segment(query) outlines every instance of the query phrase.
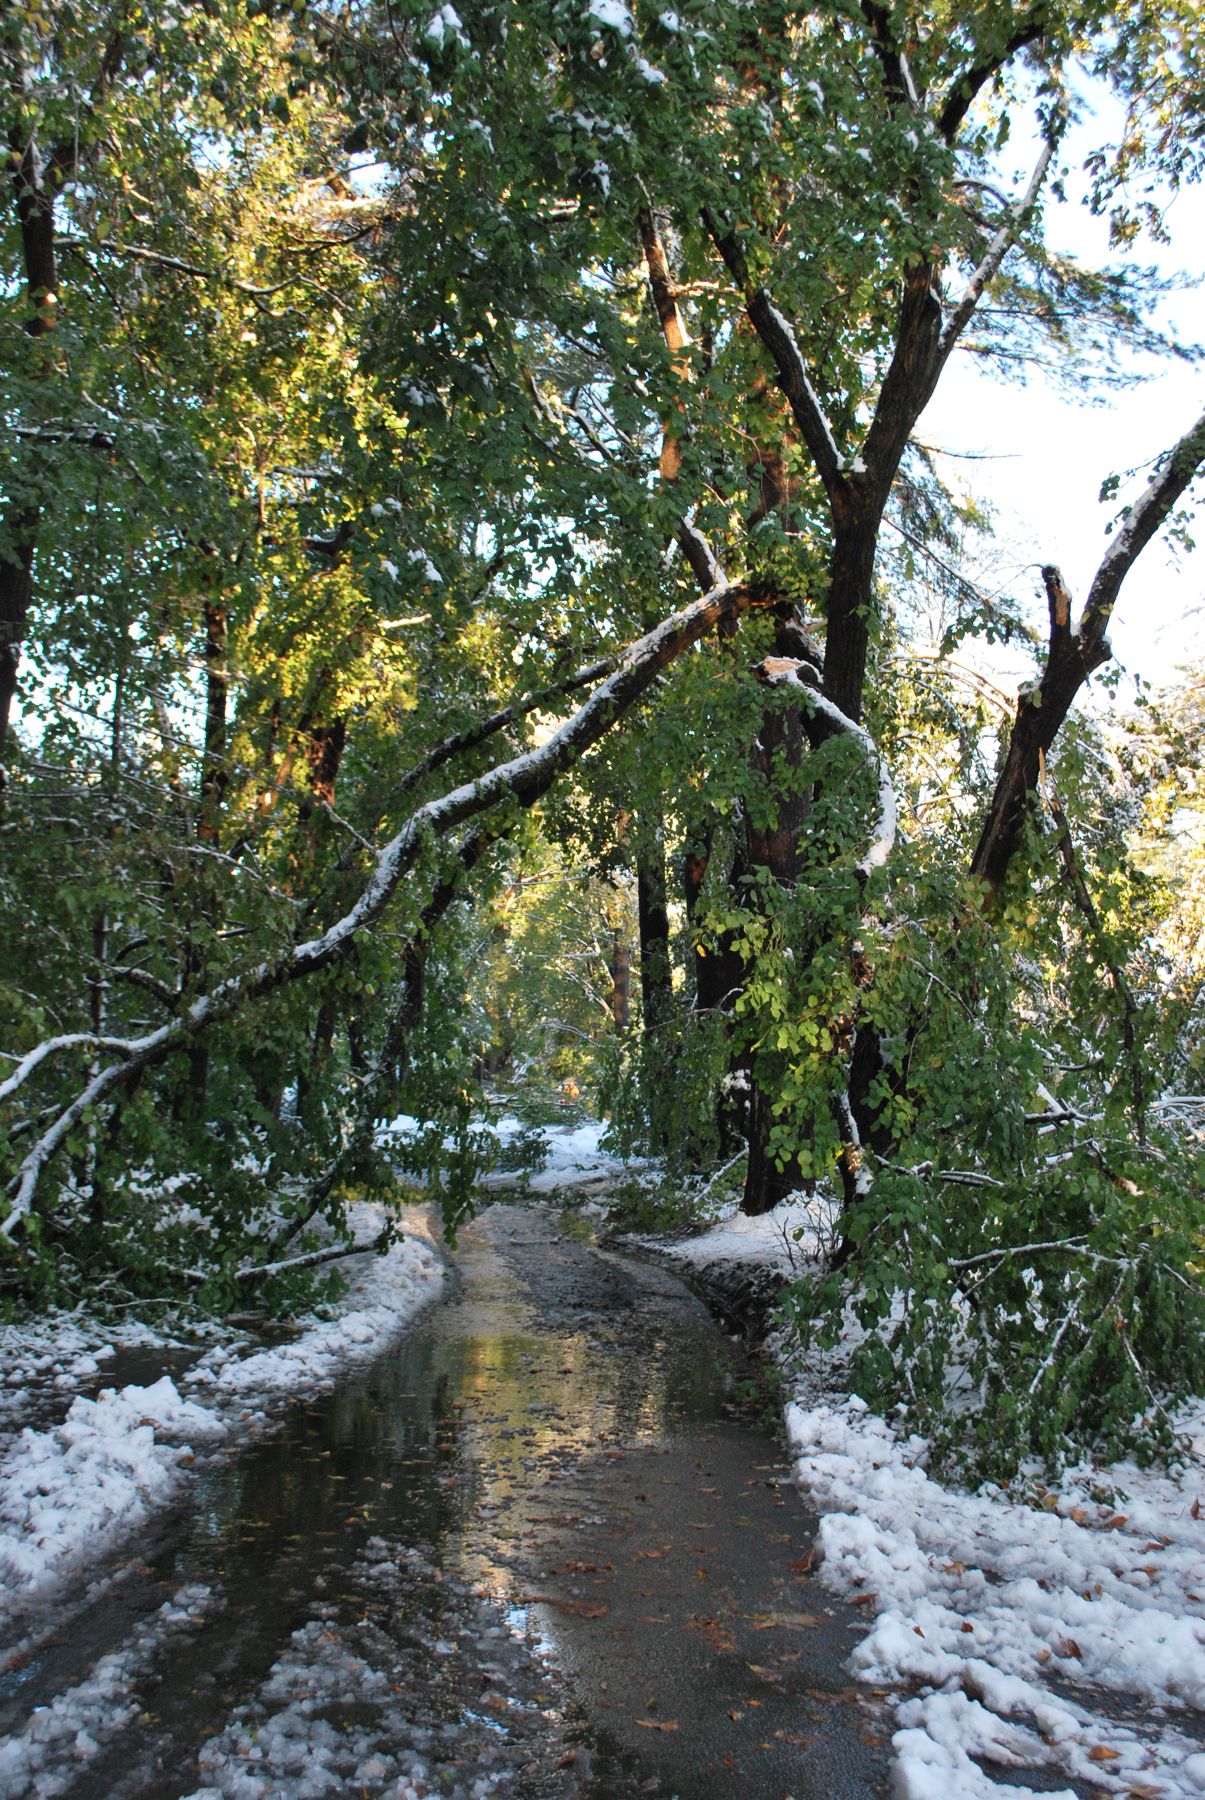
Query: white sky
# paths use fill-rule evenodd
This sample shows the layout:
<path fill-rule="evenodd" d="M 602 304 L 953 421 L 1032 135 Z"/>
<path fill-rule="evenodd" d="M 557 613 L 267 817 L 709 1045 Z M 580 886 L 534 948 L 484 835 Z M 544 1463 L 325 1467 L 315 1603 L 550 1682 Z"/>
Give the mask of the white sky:
<path fill-rule="evenodd" d="M 991 550 L 991 587 L 1034 595 L 1032 622 L 1045 631 L 1046 604 L 1037 565 L 1052 562 L 1060 567 L 1077 604 L 1082 603 L 1107 541 L 1106 530 L 1123 500 L 1137 496 L 1147 476 L 1123 486 L 1119 499 L 1102 505 L 1098 497 L 1103 479 L 1145 463 L 1175 442 L 1205 409 L 1205 366 L 1136 360 L 1134 383 L 1121 390 L 1087 394 L 1078 403 L 1037 375 L 1025 387 L 1003 382 L 968 356 L 955 356 L 917 431 L 922 441 L 951 451 L 987 455 L 988 461 L 945 461 L 944 474 L 992 504 L 1000 540 Z M 1118 661 L 1156 686 L 1174 680 L 1177 666 L 1205 659 L 1205 478 L 1193 488 L 1199 518 L 1198 547 L 1190 554 L 1170 546 L 1162 534 L 1145 549 L 1123 586 L 1110 635 Z M 1182 189 L 1168 215 L 1171 245 L 1138 244 L 1134 260 L 1168 274 L 1205 278 L 1205 189 Z M 1048 239 L 1093 266 L 1109 258 L 1107 226 L 1070 199 L 1047 204 Z M 1199 287 L 1170 295 L 1158 317 L 1183 342 L 1205 344 L 1205 290 Z M 1078 130 L 1068 160 L 1100 133 Z M 1021 673 L 1021 658 L 1009 658 L 1010 672 Z"/>

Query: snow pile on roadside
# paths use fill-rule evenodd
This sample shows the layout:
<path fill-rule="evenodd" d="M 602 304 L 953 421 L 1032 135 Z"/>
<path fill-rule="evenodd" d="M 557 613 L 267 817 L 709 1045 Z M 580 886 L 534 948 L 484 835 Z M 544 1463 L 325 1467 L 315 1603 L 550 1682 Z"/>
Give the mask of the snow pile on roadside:
<path fill-rule="evenodd" d="M 802 1273 L 804 1265 L 815 1258 L 822 1244 L 831 1233 L 829 1202 L 801 1195 L 780 1204 L 772 1213 L 753 1218 L 740 1212 L 737 1204 L 710 1229 L 668 1246 L 674 1259 L 703 1270 L 711 1264 L 750 1263 L 779 1272 L 785 1280 Z"/>
<path fill-rule="evenodd" d="M 148 1672 L 165 1643 L 196 1628 L 212 1608 L 214 1597 L 211 1588 L 195 1584 L 182 1588 L 150 1618 L 136 1625 L 126 1648 L 100 1658 L 86 1678 L 32 1713 L 23 1730 L 0 1740 L 0 1792 L 12 1800 L 34 1793 L 41 1799 L 67 1791 L 74 1777 L 100 1756 L 108 1744 L 138 1716 L 144 1704 L 135 1684 Z"/>
<path fill-rule="evenodd" d="M 417 1214 L 404 1222 L 410 1235 L 361 1267 L 331 1318 L 312 1320 L 289 1342 L 239 1358 L 225 1345 L 215 1346 L 181 1380 L 182 1392 L 168 1375 L 149 1385 L 102 1389 L 96 1400 L 76 1396 L 63 1422 L 43 1431 L 27 1427 L 11 1440 L 0 1466 L 0 1626 L 61 1578 L 122 1542 L 174 1496 L 197 1451 L 263 1426 L 271 1413 L 298 1397 L 331 1386 L 345 1368 L 383 1353 L 437 1290 L 446 1272 L 441 1256 L 420 1232 L 425 1222 Z M 359 1225 L 380 1229 L 380 1209 L 362 1207 Z"/>
<path fill-rule="evenodd" d="M 333 1318 L 313 1321 L 298 1338 L 240 1359 L 222 1345 L 211 1350 L 184 1376 L 184 1391 L 227 1413 L 234 1411 L 241 1420 L 261 1416 L 275 1404 L 318 1392 L 331 1385 L 345 1369 L 381 1354 L 428 1301 L 445 1274 L 444 1261 L 427 1238 L 416 1234 L 422 1226 L 421 1216 L 412 1215 L 406 1223 L 407 1235 L 381 1255 L 373 1255 L 352 1281 Z M 361 1207 L 360 1237 L 369 1237 L 364 1225 L 375 1221 L 379 1230 L 380 1208 Z"/>
<path fill-rule="evenodd" d="M 1045 1766 L 1110 1791 L 1175 1796 L 1205 1793 L 1205 1753 L 1170 1723 L 1151 1724 L 1149 1706 L 1205 1708 L 1205 1406 L 1187 1423 L 1199 1452 L 1182 1483 L 1128 1463 L 1069 1472 L 1039 1508 L 1016 1503 L 991 1486 L 973 1494 L 941 1488 L 923 1469 L 924 1441 L 899 1438 L 856 1397 L 837 1404 L 787 1407 L 787 1424 L 799 1479 L 820 1508 L 831 1507 L 821 1523 L 822 1579 L 834 1590 L 874 1608 L 874 1625 L 851 1659 L 857 1674 L 876 1683 L 922 1682 L 929 1691 L 900 1707 L 895 1790 L 907 1800 L 1001 1792 L 971 1758 L 1007 1765 Z M 1054 1695 L 1043 1677 L 1144 1703 L 1139 1725 L 1110 1722 L 1107 1698 L 1090 1707 Z M 1115 1506 L 1093 1498 L 1103 1484 L 1126 1496 Z"/>
<path fill-rule="evenodd" d="M 74 1315 L 57 1315 L 0 1327 L 0 1450 L 33 1410 L 51 1407 L 64 1410 L 79 1389 L 99 1377 L 101 1365 L 122 1350 L 161 1344 L 161 1335 L 143 1323 L 104 1324 Z"/>
<path fill-rule="evenodd" d="M 212 1413 L 183 1399 L 169 1377 L 149 1386 L 104 1390 L 96 1401 L 77 1396 L 62 1424 L 48 1431 L 23 1430 L 0 1467 L 0 1620 L 24 1598 L 111 1539 L 130 1533 L 174 1493 L 180 1468 L 193 1457 L 192 1442 L 208 1442 L 225 1435 L 226 1425 Z"/>
<path fill-rule="evenodd" d="M 1143 1800 L 1198 1800 L 1205 1792 L 1205 1758 L 1195 1717 L 1176 1724 L 1176 1709 L 1205 1710 L 1205 1402 L 1181 1421 L 1196 1453 L 1180 1479 L 1125 1463 L 1068 1471 L 1051 1493 L 1035 1488 L 1032 1507 L 990 1486 L 973 1494 L 943 1487 L 927 1474 L 925 1440 L 901 1436 L 840 1387 L 852 1340 L 825 1356 L 810 1355 L 806 1369 L 786 1367 L 795 1391 L 785 1417 L 800 1486 L 821 1513 L 819 1577 L 833 1590 L 867 1609 L 869 1630 L 850 1660 L 861 1680 L 914 1693 L 898 1704 L 893 1787 L 898 1800 L 986 1800 L 1035 1790 L 995 1781 L 983 1766 L 1036 1772 Z M 738 1264 L 791 1276 L 826 1241 L 828 1220 L 812 1201 L 795 1200 L 756 1220 L 735 1216 L 689 1240 L 657 1246 L 672 1261 L 703 1270 Z"/>

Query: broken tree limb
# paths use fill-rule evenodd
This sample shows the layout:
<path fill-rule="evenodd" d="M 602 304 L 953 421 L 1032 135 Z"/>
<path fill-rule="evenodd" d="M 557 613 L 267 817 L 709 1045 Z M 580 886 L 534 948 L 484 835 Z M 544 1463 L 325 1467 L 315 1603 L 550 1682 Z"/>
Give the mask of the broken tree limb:
<path fill-rule="evenodd" d="M 1131 567 L 1167 518 L 1205 461 L 1205 417 L 1203 413 L 1167 456 L 1158 472 L 1131 508 L 1097 570 L 1078 624 L 1071 626 L 1071 600 L 1058 568 L 1047 566 L 1042 572 L 1047 594 L 1050 622 L 1046 663 L 1040 680 L 1021 689 L 1006 755 L 971 864 L 971 872 L 983 886 L 987 906 L 993 904 L 1020 845 L 1026 814 L 1038 787 L 1042 765 L 1078 693 L 1091 674 L 1112 657 L 1107 630 L 1120 589 Z"/>
<path fill-rule="evenodd" d="M 865 884 L 872 871 L 885 865 L 894 847 L 898 828 L 896 799 L 887 763 L 868 732 L 845 714 L 814 685 L 814 673 L 806 662 L 790 658 L 768 657 L 757 668 L 758 677 L 770 685 L 798 688 L 804 696 L 804 707 L 818 728 L 811 734 L 815 743 L 836 735 L 848 735 L 857 746 L 877 779 L 877 811 L 869 847 L 855 867 L 859 880 Z"/>
<path fill-rule="evenodd" d="M 432 774 L 459 755 L 478 747 L 513 724 L 557 699 L 579 691 L 608 675 L 614 666 L 614 658 L 602 658 L 532 693 L 520 697 L 458 732 L 451 734 L 432 747 L 420 761 L 411 768 L 391 790 L 387 798 L 380 802 L 380 810 L 387 813 Z"/>
<path fill-rule="evenodd" d="M 360 933 L 378 921 L 429 842 L 507 799 L 530 806 L 548 791 L 556 777 L 595 743 L 649 690 L 663 669 L 722 620 L 747 610 L 755 597 L 748 583 L 724 583 L 669 617 L 628 647 L 609 678 L 541 745 L 507 761 L 415 809 L 403 827 L 378 852 L 368 880 L 355 904 L 323 933 L 218 984 L 154 1032 L 110 1046 L 114 1059 L 96 1071 L 29 1149 L 10 1183 L 10 1209 L 0 1229 L 0 1238 L 11 1239 L 32 1210 L 43 1174 L 74 1128 L 97 1108 L 134 1085 L 146 1070 L 160 1064 L 247 1004 L 328 967 L 348 953 Z"/>
<path fill-rule="evenodd" d="M 323 1210 L 340 1184 L 372 1148 L 376 1122 L 406 1052 L 409 1035 L 418 1025 L 423 1008 L 426 948 L 430 933 L 451 907 L 465 879 L 502 835 L 502 831 L 487 828 L 473 834 L 461 846 L 452 869 L 438 884 L 421 915 L 418 929 L 402 950 L 403 977 L 379 1051 L 356 1095 L 355 1119 L 345 1140 L 323 1170 L 306 1186 L 285 1226 L 268 1245 L 269 1257 L 281 1256 L 290 1242 Z"/>

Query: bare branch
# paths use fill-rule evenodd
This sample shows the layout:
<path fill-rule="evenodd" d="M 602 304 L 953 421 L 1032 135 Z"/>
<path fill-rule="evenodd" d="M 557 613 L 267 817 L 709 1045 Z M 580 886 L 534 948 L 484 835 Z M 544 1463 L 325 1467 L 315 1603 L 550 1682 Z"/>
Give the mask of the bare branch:
<path fill-rule="evenodd" d="M 1044 145 L 1024 194 L 1020 200 L 1007 208 L 1005 218 L 972 276 L 961 298 L 949 316 L 942 332 L 939 348 L 940 361 L 944 364 L 972 316 L 985 290 L 998 273 L 1005 258 L 1033 210 L 1050 165 L 1064 121 L 1062 114 L 1048 131 Z"/>

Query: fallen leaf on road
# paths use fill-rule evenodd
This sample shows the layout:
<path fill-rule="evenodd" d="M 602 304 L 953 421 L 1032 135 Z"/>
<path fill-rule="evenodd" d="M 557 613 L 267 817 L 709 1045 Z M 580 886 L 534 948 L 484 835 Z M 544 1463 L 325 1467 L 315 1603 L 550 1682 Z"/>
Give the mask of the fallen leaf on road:
<path fill-rule="evenodd" d="M 638 1726 L 666 1733 L 678 1731 L 678 1725 L 676 1721 L 660 1721 L 644 1719 L 635 1719 L 634 1723 Z"/>

